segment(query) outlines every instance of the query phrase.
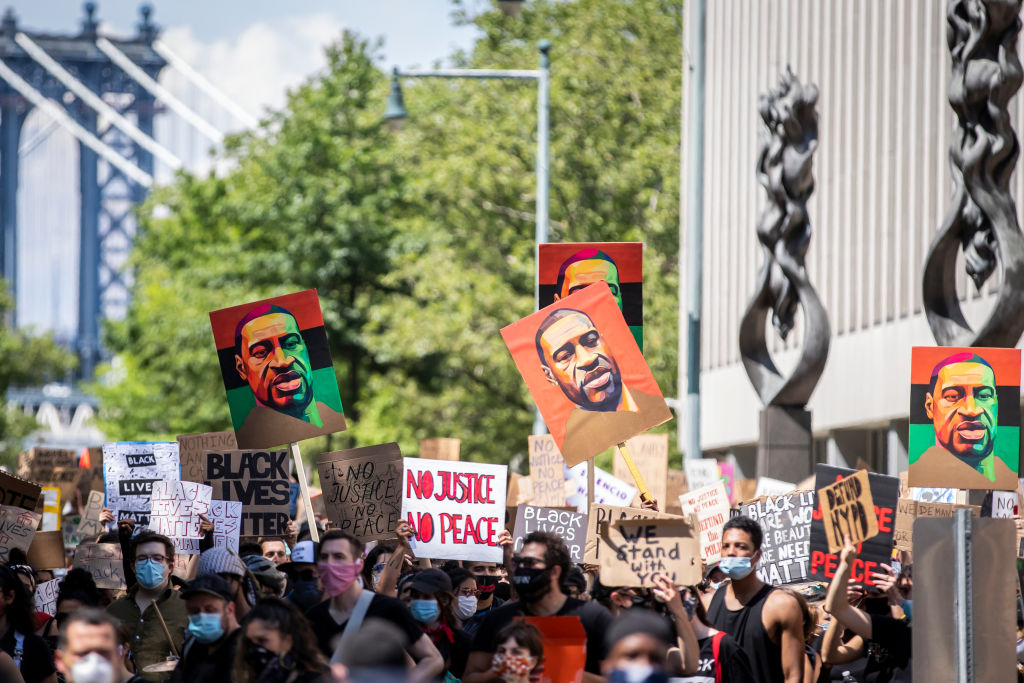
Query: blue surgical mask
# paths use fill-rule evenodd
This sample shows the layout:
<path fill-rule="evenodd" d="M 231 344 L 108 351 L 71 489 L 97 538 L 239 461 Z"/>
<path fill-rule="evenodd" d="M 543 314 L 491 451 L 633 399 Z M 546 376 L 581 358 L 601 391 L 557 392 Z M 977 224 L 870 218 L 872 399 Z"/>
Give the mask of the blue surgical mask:
<path fill-rule="evenodd" d="M 138 582 L 143 588 L 151 590 L 160 586 L 164 581 L 164 575 L 165 565 L 151 560 L 147 560 L 136 563 L 135 570 Z"/>
<path fill-rule="evenodd" d="M 425 624 L 429 624 L 435 621 L 438 617 L 440 613 L 438 605 L 436 600 L 431 599 L 429 600 L 412 600 L 410 606 L 410 610 L 414 619 L 419 622 Z"/>
<path fill-rule="evenodd" d="M 197 613 L 189 617 L 188 629 L 195 637 L 198 642 L 205 644 L 213 643 L 221 638 L 224 634 L 221 613 Z"/>
<path fill-rule="evenodd" d="M 753 569 L 750 557 L 722 557 L 719 562 L 718 567 L 726 576 L 734 580 L 746 578 L 751 573 Z"/>

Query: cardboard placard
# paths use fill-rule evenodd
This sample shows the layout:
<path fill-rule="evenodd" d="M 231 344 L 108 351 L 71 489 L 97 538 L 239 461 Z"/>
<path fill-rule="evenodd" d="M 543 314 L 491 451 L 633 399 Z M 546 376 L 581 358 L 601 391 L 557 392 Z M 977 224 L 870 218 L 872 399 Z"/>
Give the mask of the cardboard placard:
<path fill-rule="evenodd" d="M 419 457 L 427 459 L 437 460 L 460 461 L 460 454 L 461 440 L 456 438 L 428 438 L 420 440 L 420 446 Z"/>
<path fill-rule="evenodd" d="M 594 465 L 594 477 L 595 489 L 593 497 L 594 502 L 604 504 L 628 507 L 637 496 L 637 488 Z M 574 507 L 581 512 L 587 512 L 587 463 L 582 463 L 569 469 L 566 483 L 567 505 Z"/>
<path fill-rule="evenodd" d="M 197 541 L 202 538 L 200 529 L 202 524 L 201 515 L 209 518 L 212 490 L 210 486 L 189 481 L 160 481 L 153 484 L 151 494 L 151 511 L 149 528 L 168 537 L 175 542 L 176 550 L 186 554 L 198 553 L 198 543 L 185 542 L 192 540 Z"/>
<path fill-rule="evenodd" d="M 104 444 L 103 449 L 104 478 L 106 487 L 106 507 L 112 510 L 115 521 L 129 516 L 135 521 L 137 532 L 149 524 L 151 487 L 155 481 L 178 480 L 180 471 L 178 453 L 178 444 L 174 442 L 117 442 Z"/>
<path fill-rule="evenodd" d="M 41 490 L 43 502 L 42 517 L 40 531 L 56 531 L 60 529 L 61 513 L 61 506 L 62 502 L 60 489 L 55 487 L 43 486 Z"/>
<path fill-rule="evenodd" d="M 41 487 L 37 484 L 19 478 L 5 472 L 0 472 L 0 505 L 18 507 L 34 511 L 41 495 Z"/>
<path fill-rule="evenodd" d="M 398 444 L 393 442 L 384 444 L 320 454 L 317 458 L 317 465 L 326 513 L 333 526 L 349 533 L 364 541 L 381 540 L 394 537 L 401 511 L 403 460 Z"/>
<path fill-rule="evenodd" d="M 527 505 L 519 505 L 516 512 L 514 529 L 512 533 L 514 540 L 514 552 L 518 553 L 522 548 L 524 537 L 535 531 L 549 531 L 562 538 L 569 551 L 573 563 L 583 563 L 588 515 L 568 510 Z"/>
<path fill-rule="evenodd" d="M 39 583 L 36 587 L 35 597 L 35 608 L 37 612 L 42 612 L 54 617 L 56 613 L 56 605 L 61 579 L 53 579 L 51 580 Z"/>
<path fill-rule="evenodd" d="M 69 467 L 53 467 L 37 476 L 33 475 L 32 480 L 44 487 L 57 488 L 60 492 L 61 500 L 74 500 L 74 491 L 78 489 L 83 478 L 89 474 L 88 470 L 74 466 Z"/>
<path fill-rule="evenodd" d="M 669 434 L 642 434 L 627 440 L 627 447 L 651 495 L 663 506 L 667 500 L 667 486 Z M 622 455 L 616 452 L 613 459 L 613 473 L 616 478 L 628 482 L 634 481 Z M 639 494 L 630 502 L 630 506 L 639 506 L 641 502 Z"/>
<path fill-rule="evenodd" d="M 533 504 L 533 498 L 532 483 L 530 477 L 520 475 L 510 471 L 507 492 L 507 501 L 508 506 L 516 506 L 520 504 Z"/>
<path fill-rule="evenodd" d="M 64 449 L 41 447 L 34 447 L 20 454 L 18 459 L 17 476 L 42 483 L 51 481 L 53 471 L 56 467 L 66 469 L 77 468 L 78 460 L 78 451 L 71 449 Z"/>
<path fill-rule="evenodd" d="M 177 437 L 181 470 L 180 480 L 202 483 L 205 472 L 205 454 L 210 452 L 238 450 L 234 431 L 217 432 L 182 435 Z"/>
<path fill-rule="evenodd" d="M 0 563 L 7 563 L 9 555 L 11 549 L 16 548 L 27 552 L 37 531 L 42 515 L 19 507 L 3 505 L 0 509 Z"/>
<path fill-rule="evenodd" d="M 600 557 L 600 575 L 604 586 L 652 587 L 655 574 L 664 575 L 676 585 L 695 585 L 702 580 L 702 570 L 699 541 L 694 531 L 685 520 L 622 520 L 601 524 L 599 542 L 606 545 Z"/>
<path fill-rule="evenodd" d="M 599 524 L 627 519 L 683 519 L 682 517 L 671 514 L 642 509 L 595 503 L 587 517 L 587 529 L 583 563 L 588 564 L 599 564 L 601 549 L 598 530 Z"/>
<path fill-rule="evenodd" d="M 468 462 L 433 461 L 420 458 L 406 458 L 403 485 L 402 516 L 415 530 L 415 555 L 421 558 L 438 558 L 502 562 L 503 552 L 496 540 L 504 527 L 506 499 L 507 466 Z"/>
<path fill-rule="evenodd" d="M 28 564 L 36 569 L 62 569 L 66 567 L 63 534 L 59 531 L 39 531 L 34 536 L 27 552 Z"/>
<path fill-rule="evenodd" d="M 722 480 L 712 485 L 680 496 L 679 501 L 683 515 L 697 515 L 701 557 L 706 563 L 716 562 L 721 556 L 722 527 L 730 517 L 730 505 L 726 488 Z"/>
<path fill-rule="evenodd" d="M 972 509 L 974 517 L 980 517 L 980 506 L 923 502 L 901 497 L 898 501 L 893 536 L 894 546 L 897 550 L 913 552 L 913 523 L 916 518 L 925 517 L 953 517 L 954 511 L 959 508 L 965 508 Z"/>
<path fill-rule="evenodd" d="M 772 496 L 778 496 L 798 489 L 795 484 L 768 477 L 758 477 L 754 497 Z"/>
<path fill-rule="evenodd" d="M 844 538 L 849 537 L 852 543 L 858 544 L 878 534 L 878 523 L 866 470 L 858 470 L 854 475 L 848 476 L 818 490 L 818 498 L 825 531 L 830 553 L 839 553 L 844 546 Z"/>
<path fill-rule="evenodd" d="M 78 546 L 75 553 L 73 564 L 74 568 L 83 568 L 90 572 L 98 588 L 105 589 L 123 589 L 127 588 L 124 574 L 121 547 L 116 543 L 83 543 Z"/>
<path fill-rule="evenodd" d="M 241 536 L 286 536 L 289 517 L 291 461 L 289 450 L 252 451 L 242 450 L 206 452 L 204 482 L 212 488 L 213 499 L 242 502 L 243 507 Z"/>
<path fill-rule="evenodd" d="M 665 512 L 670 514 L 681 515 L 682 511 L 679 501 L 679 497 L 690 491 L 685 473 L 681 470 L 669 469 L 667 473 L 667 488 L 665 504 L 663 508 Z"/>
<path fill-rule="evenodd" d="M 754 500 L 756 498 L 757 480 L 751 479 L 738 479 L 734 481 L 734 502 L 740 503 Z"/>
<path fill-rule="evenodd" d="M 550 434 L 528 437 L 529 467 L 533 504 L 546 507 L 558 507 L 566 505 L 565 474 L 565 463 Z"/>
<path fill-rule="evenodd" d="M 100 491 L 90 491 L 80 519 L 76 533 L 78 537 L 83 539 L 93 537 L 98 535 L 104 533 L 105 529 L 103 524 L 99 520 L 103 508 L 104 494 Z"/>
<path fill-rule="evenodd" d="M 586 660 L 586 633 L 578 617 L 516 617 L 537 627 L 541 633 L 544 655 L 542 670 L 537 679 L 537 683 L 582 683 Z"/>
<path fill-rule="evenodd" d="M 811 550 L 810 545 L 812 517 L 816 509 L 817 499 L 813 491 L 794 491 L 780 496 L 768 496 L 743 503 L 740 509 L 742 514 L 749 516 L 760 524 L 763 533 L 762 556 L 757 568 L 758 577 L 763 581 L 775 585 L 804 582 L 810 579 Z"/>
<path fill-rule="evenodd" d="M 706 487 L 712 485 L 720 479 L 720 474 L 717 461 L 715 459 L 707 458 L 698 459 L 684 458 L 683 465 L 690 491 Z"/>

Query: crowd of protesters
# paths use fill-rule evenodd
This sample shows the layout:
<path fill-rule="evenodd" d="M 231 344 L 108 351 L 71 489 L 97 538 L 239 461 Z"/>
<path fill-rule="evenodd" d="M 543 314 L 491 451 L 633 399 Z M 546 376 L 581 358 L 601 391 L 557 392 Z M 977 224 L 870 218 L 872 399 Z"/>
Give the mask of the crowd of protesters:
<path fill-rule="evenodd" d="M 652 589 L 603 585 L 596 566 L 573 564 L 563 539 L 546 531 L 528 534 L 516 554 L 508 530 L 501 533 L 504 563 L 417 559 L 408 523 L 400 523 L 394 540 L 369 545 L 341 530 L 324 528 L 314 543 L 306 527 L 289 526 L 290 536 L 241 545 L 236 552 L 213 546 L 211 533 L 203 540 L 194 578 L 185 582 L 172 573 L 176 546 L 169 538 L 124 521 L 97 541 L 121 543 L 127 590 L 98 590 L 90 573 L 80 568 L 55 572 L 61 580 L 54 617 L 34 610 L 35 587 L 55 573 L 34 570 L 15 549 L 0 570 L 0 681 L 15 683 L 132 683 L 170 681 L 177 683 L 272 683 L 442 681 L 526 683 L 541 680 L 547 663 L 542 631 L 519 617 L 577 617 L 586 637 L 583 682 L 654 683 L 673 680 L 700 683 L 858 681 L 910 683 L 911 673 L 912 574 L 909 562 L 898 573 L 882 566 L 869 591 L 848 581 L 857 549 L 847 541 L 832 584 L 779 587 L 762 583 L 757 574 L 763 532 L 756 521 L 739 515 L 723 525 L 721 560 L 706 567 L 699 585 L 676 585 L 666 576 L 655 576 Z"/>

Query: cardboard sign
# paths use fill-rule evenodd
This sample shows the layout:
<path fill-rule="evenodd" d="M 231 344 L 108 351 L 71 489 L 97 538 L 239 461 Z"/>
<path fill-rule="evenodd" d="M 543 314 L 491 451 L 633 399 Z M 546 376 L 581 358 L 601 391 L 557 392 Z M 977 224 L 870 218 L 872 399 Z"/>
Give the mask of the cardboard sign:
<path fill-rule="evenodd" d="M 899 493 L 899 478 L 873 473 L 867 473 L 869 487 L 879 534 L 869 538 L 862 543 L 851 573 L 851 583 L 861 583 L 871 588 L 875 585 L 870 575 L 877 570 L 877 564 L 888 564 L 891 558 L 896 507 Z M 829 550 L 825 526 L 820 509 L 815 509 L 811 526 L 811 576 L 821 581 L 830 581 L 838 567 L 839 555 Z M 817 464 L 815 489 L 819 490 L 841 479 L 855 474 L 854 470 Z"/>
<path fill-rule="evenodd" d="M 82 568 L 90 572 L 98 588 L 105 589 L 126 589 L 126 583 L 124 575 L 121 547 L 116 543 L 84 543 L 77 546 L 72 567 Z"/>
<path fill-rule="evenodd" d="M 541 633 L 544 655 L 542 670 L 537 679 L 537 683 L 582 683 L 586 660 L 586 634 L 579 617 L 516 617 L 537 627 Z"/>
<path fill-rule="evenodd" d="M 43 509 L 40 530 L 45 531 L 56 531 L 60 529 L 61 511 L 61 498 L 60 489 L 55 487 L 43 486 L 41 490 L 43 501 Z"/>
<path fill-rule="evenodd" d="M 28 564 L 37 570 L 44 569 L 62 569 L 66 567 L 63 534 L 59 531 L 39 531 L 33 537 L 27 552 Z"/>
<path fill-rule="evenodd" d="M 403 486 L 402 516 L 415 530 L 415 555 L 421 558 L 438 558 L 502 562 L 503 552 L 496 540 L 504 527 L 506 496 L 507 466 L 468 462 L 453 462 L 406 458 Z"/>
<path fill-rule="evenodd" d="M 529 534 L 535 531 L 549 531 L 562 538 L 570 553 L 573 563 L 583 563 L 587 524 L 587 514 L 560 509 L 523 505 L 519 505 L 516 512 L 514 529 L 512 533 L 514 540 L 514 552 L 519 554 L 523 545 L 523 539 Z"/>
<path fill-rule="evenodd" d="M 56 616 L 56 605 L 61 579 L 53 579 L 51 580 L 39 583 L 36 587 L 35 597 L 35 608 L 37 612 L 43 612 L 51 616 Z"/>
<path fill-rule="evenodd" d="M 235 501 L 211 500 L 210 518 L 214 525 L 214 547 L 226 547 L 237 554 L 242 524 L 242 503 Z"/>
<path fill-rule="evenodd" d="M 669 440 L 668 434 L 643 434 L 627 440 L 627 446 L 640 473 L 652 496 L 663 505 L 667 499 L 667 484 Z M 633 482 L 632 476 L 621 454 L 615 453 L 613 461 L 613 473 L 616 478 L 628 482 Z M 629 505 L 638 506 L 642 503 L 638 494 Z"/>
<path fill-rule="evenodd" d="M 839 553 L 844 546 L 844 537 L 849 537 L 852 543 L 858 544 L 878 534 L 878 522 L 875 512 L 866 470 L 859 470 L 856 474 L 845 477 L 817 491 L 822 518 L 830 553 Z"/>
<path fill-rule="evenodd" d="M 756 499 L 757 480 L 749 479 L 738 479 L 734 481 L 734 501 L 738 503 L 750 501 Z"/>
<path fill-rule="evenodd" d="M 533 495 L 531 479 L 513 472 L 509 472 L 509 477 L 506 502 L 508 506 L 516 506 L 520 504 L 533 504 Z"/>
<path fill-rule="evenodd" d="M 205 454 L 210 452 L 238 450 L 234 431 L 220 431 L 222 432 L 202 433 L 177 436 L 181 469 L 181 480 L 202 483 L 205 472 Z"/>
<path fill-rule="evenodd" d="M 768 477 L 758 477 L 755 493 L 755 497 L 772 496 L 779 496 L 797 489 L 795 484 Z"/>
<path fill-rule="evenodd" d="M 211 312 L 210 319 L 238 449 L 266 449 L 344 430 L 346 423 L 317 292 L 313 289 Z"/>
<path fill-rule="evenodd" d="M 897 550 L 913 552 L 913 523 L 916 518 L 923 517 L 953 517 L 954 511 L 959 508 L 968 508 L 973 510 L 972 515 L 980 517 L 980 506 L 922 502 L 906 498 L 900 498 L 898 502 L 894 528 L 894 546 Z"/>
<path fill-rule="evenodd" d="M 420 440 L 420 446 L 419 457 L 427 459 L 455 461 L 459 461 L 460 457 L 460 452 L 461 440 L 456 438 L 429 438 Z"/>
<path fill-rule="evenodd" d="M 241 502 L 243 506 L 241 536 L 286 536 L 289 517 L 291 461 L 288 450 L 254 451 L 233 450 L 206 453 L 204 483 L 212 487 L 212 496 L 217 499 Z"/>
<path fill-rule="evenodd" d="M 670 514 L 681 515 L 682 511 L 679 501 L 679 497 L 690 490 L 685 473 L 681 470 L 677 470 L 669 469 L 667 475 L 667 486 L 665 503 L 663 508 L 665 512 Z"/>
<path fill-rule="evenodd" d="M 712 485 L 680 496 L 679 501 L 683 515 L 697 515 L 701 557 L 707 563 L 716 562 L 721 556 L 721 540 L 722 527 L 730 517 L 730 505 L 724 482 L 720 481 Z"/>
<path fill-rule="evenodd" d="M 103 444 L 103 464 L 106 489 L 106 507 L 112 510 L 116 521 L 129 516 L 135 521 L 138 530 L 149 525 L 150 497 L 153 483 L 157 481 L 178 480 L 180 471 L 177 442 L 118 442 Z"/>
<path fill-rule="evenodd" d="M 1010 348 L 913 347 L 911 357 L 911 378 L 908 455 L 908 480 L 910 486 L 966 489 L 1017 490 L 1020 456 L 1020 416 L 1021 350 Z"/>
<path fill-rule="evenodd" d="M 656 519 L 671 519 L 682 520 L 682 517 L 665 513 L 642 509 L 595 503 L 587 518 L 587 531 L 583 562 L 587 564 L 599 564 L 602 545 L 598 531 L 600 524 L 629 519 L 637 520 Z"/>
<path fill-rule="evenodd" d="M 18 507 L 30 510 L 35 510 L 41 493 L 41 487 L 37 484 L 19 478 L 4 472 L 0 471 L 0 505 Z"/>
<path fill-rule="evenodd" d="M 31 474 L 30 479 L 42 486 L 57 488 L 60 492 L 62 500 L 73 500 L 75 490 L 79 487 L 82 480 L 90 471 L 73 465 L 66 467 L 60 466 L 56 467 L 32 468 L 41 470 Z M 72 456 L 75 451 L 71 451 Z"/>
<path fill-rule="evenodd" d="M 317 464 L 326 512 L 334 527 L 347 532 L 364 541 L 381 540 L 394 537 L 401 512 L 403 458 L 397 443 L 384 444 L 320 454 L 317 459 Z"/>
<path fill-rule="evenodd" d="M 87 501 L 82 512 L 76 533 L 78 537 L 83 539 L 94 537 L 101 534 L 105 531 L 104 525 L 99 521 L 103 507 L 104 495 L 102 491 L 90 491 Z"/>
<path fill-rule="evenodd" d="M 750 517 L 760 524 L 763 532 L 762 557 L 758 564 L 757 574 L 762 581 L 776 585 L 804 582 L 810 579 L 811 552 L 810 545 L 812 517 L 816 509 L 817 498 L 812 491 L 794 491 L 783 495 L 760 498 L 741 504 L 741 513 Z"/>
<path fill-rule="evenodd" d="M 202 524 L 201 516 L 209 516 L 212 491 L 210 486 L 189 481 L 161 481 L 153 483 L 151 497 L 151 512 L 149 528 L 170 538 L 175 544 L 178 551 L 188 554 L 198 553 L 198 548 L 192 549 L 195 544 L 178 542 L 188 540 L 197 540 L 202 538 L 200 529 Z"/>
<path fill-rule="evenodd" d="M 530 435 L 528 439 L 529 463 L 530 478 L 532 489 L 532 503 L 539 506 L 560 507 L 566 504 L 564 460 L 558 450 L 553 438 L 549 435 Z"/>
<path fill-rule="evenodd" d="M 650 587 L 654 585 L 653 578 L 657 573 L 666 576 L 676 585 L 696 585 L 702 578 L 699 541 L 692 528 L 683 520 L 621 520 L 603 524 L 600 528 L 603 543 L 608 544 L 600 558 L 600 575 L 604 586 Z"/>
<path fill-rule="evenodd" d="M 637 496 L 637 488 L 628 483 L 617 478 L 595 465 L 595 489 L 593 499 L 595 503 L 599 503 L 624 507 L 628 507 Z M 582 512 L 587 511 L 587 483 L 586 462 L 568 469 L 569 474 L 567 482 L 567 504 Z"/>
<path fill-rule="evenodd" d="M 685 458 L 683 462 L 684 470 L 690 490 L 694 490 L 707 487 L 719 481 L 720 477 L 717 460 L 711 459 L 695 459 Z"/>
<path fill-rule="evenodd" d="M 502 329 L 502 336 L 555 442 L 568 465 L 576 465 L 632 437 L 667 421 L 672 417 L 659 388 L 606 282 L 597 282 Z M 586 373 L 577 370 L 578 364 L 588 369 Z"/>
<path fill-rule="evenodd" d="M 0 563 L 7 563 L 10 550 L 16 548 L 27 552 L 37 531 L 42 515 L 17 507 L 3 505 L 0 509 Z"/>
<path fill-rule="evenodd" d="M 78 460 L 78 454 L 76 450 L 41 447 L 35 447 L 19 454 L 17 472 L 19 477 L 39 482 L 47 482 L 52 480 L 52 473 L 55 468 L 61 468 L 68 469 L 77 468 Z"/>

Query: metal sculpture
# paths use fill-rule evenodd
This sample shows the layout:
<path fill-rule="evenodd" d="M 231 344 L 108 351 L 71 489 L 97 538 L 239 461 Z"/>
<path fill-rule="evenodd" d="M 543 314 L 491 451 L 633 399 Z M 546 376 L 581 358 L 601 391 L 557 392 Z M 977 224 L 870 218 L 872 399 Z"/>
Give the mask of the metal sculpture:
<path fill-rule="evenodd" d="M 1021 26 L 1021 0 L 952 0 L 947 7 L 947 42 L 953 59 L 948 99 L 958 118 L 949 154 L 954 187 L 953 203 L 929 249 L 923 273 L 923 303 L 933 335 L 940 345 L 1014 347 L 1024 331 L 1024 239 L 1017 221 L 1015 204 L 1008 187 L 1020 151 L 1010 120 L 1007 103 L 1022 83 L 1022 71 L 1015 47 Z M 967 272 L 979 290 L 999 265 L 1002 281 L 989 318 L 975 331 L 964 318 L 956 285 L 957 253 L 962 250 Z"/>
<path fill-rule="evenodd" d="M 827 315 L 806 274 L 805 259 L 811 232 L 806 203 L 814 188 L 812 158 L 817 146 L 817 85 L 802 85 L 788 66 L 775 89 L 770 89 L 759 97 L 759 112 L 764 124 L 761 132 L 757 176 L 770 201 L 759 217 L 756 231 L 765 257 L 758 276 L 756 293 L 748 305 L 741 322 L 739 334 L 741 356 L 749 378 L 765 406 L 804 407 L 816 385 L 827 359 L 831 332 Z M 774 330 L 784 340 L 793 328 L 798 307 L 803 311 L 804 335 L 800 358 L 788 378 L 778 370 L 768 350 L 766 320 L 770 311 Z"/>

